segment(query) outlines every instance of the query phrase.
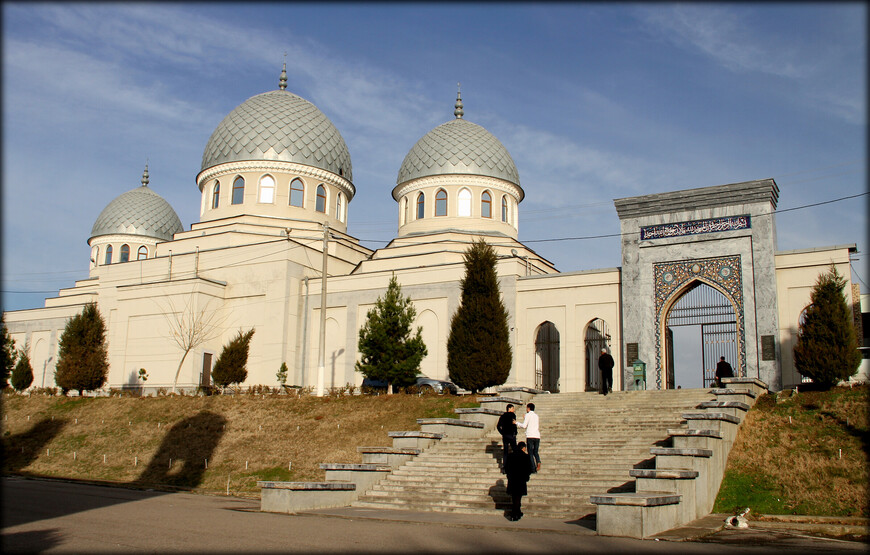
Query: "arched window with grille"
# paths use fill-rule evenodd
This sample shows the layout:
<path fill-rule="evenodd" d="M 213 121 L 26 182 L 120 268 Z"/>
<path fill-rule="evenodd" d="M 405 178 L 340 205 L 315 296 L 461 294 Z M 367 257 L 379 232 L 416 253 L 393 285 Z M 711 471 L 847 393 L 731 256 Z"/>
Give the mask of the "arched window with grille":
<path fill-rule="evenodd" d="M 491 195 L 488 191 L 484 191 L 481 196 L 481 217 L 488 218 L 492 218 L 492 199 Z"/>
<path fill-rule="evenodd" d="M 323 184 L 317 186 L 316 194 L 316 212 L 326 213 L 326 200 L 327 202 L 326 194 L 326 190 Z"/>
<path fill-rule="evenodd" d="M 219 207 L 220 184 L 218 180 L 214 182 L 212 197 L 212 209 L 215 209 Z"/>
<path fill-rule="evenodd" d="M 260 188 L 259 193 L 259 203 L 273 203 L 274 199 L 275 182 L 271 175 L 265 175 L 261 177 L 259 185 Z"/>
<path fill-rule="evenodd" d="M 471 215 L 472 195 L 470 190 L 466 188 L 461 188 L 457 196 L 457 215 L 461 217 L 470 217 Z"/>
<path fill-rule="evenodd" d="M 130 249 L 129 245 L 125 244 L 121 246 L 120 255 L 120 262 L 128 262 L 129 260 L 130 253 Z"/>
<path fill-rule="evenodd" d="M 240 175 L 234 179 L 232 194 L 232 205 L 238 205 L 243 203 L 244 197 L 245 181 Z"/>
<path fill-rule="evenodd" d="M 148 250 L 146 246 L 140 246 L 138 250 L 137 259 L 138 260 L 142 260 L 147 259 L 148 255 Z"/>
<path fill-rule="evenodd" d="M 105 260 L 105 264 L 108 265 L 112 263 L 113 248 L 112 245 L 107 245 L 106 249 Z"/>
<path fill-rule="evenodd" d="M 342 193 L 338 193 L 336 200 L 336 211 L 335 215 L 338 220 L 344 222 L 344 214 L 343 209 L 344 211 L 343 197 Z"/>
<path fill-rule="evenodd" d="M 416 219 L 423 219 L 425 214 L 425 195 L 421 192 L 417 198 L 417 202 Z"/>
<path fill-rule="evenodd" d="M 291 206 L 303 207 L 304 203 L 304 184 L 300 179 L 296 178 L 292 180 L 290 187 L 290 199 L 289 201 Z"/>
<path fill-rule="evenodd" d="M 502 196 L 501 203 L 501 207 L 502 217 L 501 215 L 502 222 L 508 223 L 509 213 L 508 201 L 506 196 Z"/>

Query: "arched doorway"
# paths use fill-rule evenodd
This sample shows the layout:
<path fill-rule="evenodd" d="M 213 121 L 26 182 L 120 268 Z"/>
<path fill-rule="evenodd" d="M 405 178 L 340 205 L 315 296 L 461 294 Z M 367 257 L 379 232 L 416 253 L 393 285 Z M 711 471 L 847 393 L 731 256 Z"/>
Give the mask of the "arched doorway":
<path fill-rule="evenodd" d="M 536 333 L 535 346 L 535 388 L 545 390 L 557 394 L 559 390 L 560 368 L 560 344 L 559 333 L 555 326 L 552 322 L 546 321 L 539 326 Z"/>
<path fill-rule="evenodd" d="M 689 284 L 667 312 L 664 334 L 665 350 L 665 388 L 707 388 L 713 385 L 716 365 L 722 355 L 735 369 L 740 367 L 737 317 L 732 303 L 727 296 L 718 289 L 699 280 Z"/>
<path fill-rule="evenodd" d="M 606 348 L 609 353 L 611 345 L 611 336 L 606 322 L 602 319 L 596 318 L 587 325 L 585 336 L 585 352 L 586 374 L 586 391 L 594 391 L 600 389 L 600 373 L 598 369 L 598 362 L 602 348 Z"/>

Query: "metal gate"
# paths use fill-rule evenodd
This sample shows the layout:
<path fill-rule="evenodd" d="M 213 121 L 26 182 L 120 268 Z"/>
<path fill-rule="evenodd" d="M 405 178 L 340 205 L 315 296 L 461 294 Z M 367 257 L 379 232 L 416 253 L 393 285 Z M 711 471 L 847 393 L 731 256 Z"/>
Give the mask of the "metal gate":
<path fill-rule="evenodd" d="M 709 387 L 713 384 L 716 365 L 722 355 L 735 369 L 739 367 L 736 317 L 733 306 L 726 296 L 718 290 L 704 283 L 698 282 L 685 293 L 670 310 L 667 321 L 668 333 L 672 327 L 692 325 L 699 325 L 701 329 L 702 361 L 700 370 L 703 376 L 703 387 Z M 673 366 L 674 357 L 672 341 L 668 341 L 667 358 L 667 387 L 673 388 L 675 380 Z"/>
<path fill-rule="evenodd" d="M 535 343 L 535 387 L 558 394 L 560 373 L 559 365 L 560 357 L 559 332 L 552 322 L 546 321 L 538 327 Z"/>
<path fill-rule="evenodd" d="M 585 336 L 586 391 L 597 391 L 600 387 L 600 372 L 598 368 L 598 362 L 602 348 L 610 349 L 611 343 L 611 339 L 606 322 L 599 318 L 592 321 L 587 328 Z"/>

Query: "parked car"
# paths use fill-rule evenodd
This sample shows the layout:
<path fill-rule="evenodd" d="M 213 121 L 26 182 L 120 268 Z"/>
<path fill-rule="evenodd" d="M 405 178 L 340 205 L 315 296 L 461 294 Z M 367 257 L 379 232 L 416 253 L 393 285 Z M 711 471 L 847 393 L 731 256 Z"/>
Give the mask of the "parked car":
<path fill-rule="evenodd" d="M 405 392 L 422 392 L 429 391 L 440 394 L 446 393 L 455 395 L 458 394 L 458 387 L 450 381 L 434 379 L 421 375 L 416 378 L 415 384 L 407 388 Z M 362 393 L 378 393 L 387 391 L 388 385 L 386 381 L 365 378 L 361 386 Z"/>

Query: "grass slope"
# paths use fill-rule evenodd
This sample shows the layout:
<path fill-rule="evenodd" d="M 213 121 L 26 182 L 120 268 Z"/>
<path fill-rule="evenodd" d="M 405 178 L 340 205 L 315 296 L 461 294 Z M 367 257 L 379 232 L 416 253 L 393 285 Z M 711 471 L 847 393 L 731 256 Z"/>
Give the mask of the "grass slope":
<path fill-rule="evenodd" d="M 868 506 L 868 458 L 870 435 L 868 412 L 870 388 L 865 385 L 856 388 L 838 387 L 826 392 L 808 391 L 789 396 L 786 392 L 762 396 L 748 413 L 730 454 L 725 474 L 713 512 L 734 513 L 749 507 L 754 513 L 870 517 Z"/>
<path fill-rule="evenodd" d="M 236 494 L 258 494 L 257 480 L 323 481 L 325 472 L 318 467 L 321 462 L 362 462 L 356 446 L 392 446 L 387 431 L 418 430 L 417 417 L 455 417 L 454 408 L 477 406 L 475 398 L 428 395 L 337 396 L 320 398 L 309 396 L 246 395 L 201 397 L 183 396 L 100 398 L 29 397 L 5 393 L 2 398 L 3 420 L 4 472 L 114 482 L 144 487 L 170 487 Z"/>

